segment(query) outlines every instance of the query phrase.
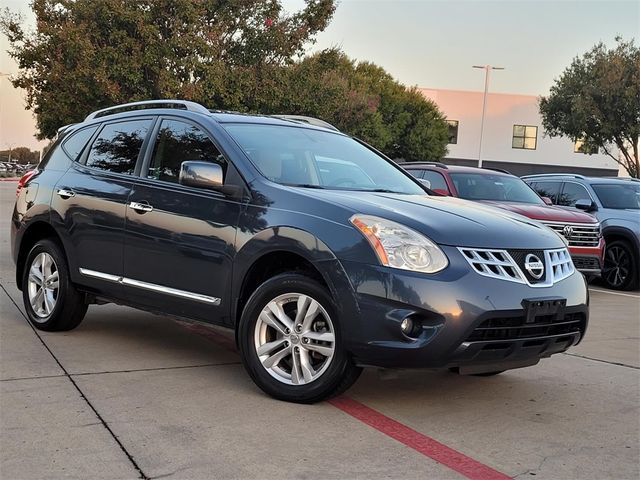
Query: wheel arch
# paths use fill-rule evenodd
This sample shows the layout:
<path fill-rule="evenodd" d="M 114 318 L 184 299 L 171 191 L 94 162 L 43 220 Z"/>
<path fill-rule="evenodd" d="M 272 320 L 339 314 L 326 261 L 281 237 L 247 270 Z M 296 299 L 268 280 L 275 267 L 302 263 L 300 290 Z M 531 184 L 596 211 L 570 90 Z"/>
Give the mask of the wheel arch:
<path fill-rule="evenodd" d="M 274 227 L 262 231 L 253 237 L 238 252 L 235 263 L 233 276 L 231 318 L 237 335 L 237 327 L 245 304 L 255 289 L 266 280 L 278 274 L 290 271 L 301 273 L 309 276 L 325 286 L 336 300 L 340 291 L 340 300 L 345 299 L 347 292 L 352 292 L 347 276 L 339 261 L 329 247 L 314 235 L 306 231 L 291 227 Z M 352 295 L 354 304 L 356 298 Z M 346 308 L 347 304 L 340 307 Z"/>
<path fill-rule="evenodd" d="M 18 253 L 16 259 L 16 283 L 19 290 L 22 290 L 22 279 L 26 261 L 28 254 L 36 243 L 40 240 L 45 239 L 50 239 L 56 242 L 60 246 L 68 265 L 69 261 L 62 239 L 55 229 L 50 223 L 43 221 L 35 221 L 29 225 L 22 235 L 18 247 Z"/>

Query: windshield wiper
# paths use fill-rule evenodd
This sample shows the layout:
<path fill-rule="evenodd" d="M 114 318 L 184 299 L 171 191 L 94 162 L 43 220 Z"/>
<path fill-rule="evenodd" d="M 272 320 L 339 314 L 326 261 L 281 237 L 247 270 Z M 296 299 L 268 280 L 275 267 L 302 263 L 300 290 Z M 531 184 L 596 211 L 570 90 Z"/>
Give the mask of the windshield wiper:
<path fill-rule="evenodd" d="M 323 186 L 315 184 L 307 184 L 301 183 L 303 184 L 282 184 L 286 186 L 305 188 L 322 189 L 326 189 Z"/>
<path fill-rule="evenodd" d="M 359 189 L 354 191 L 368 192 L 381 193 L 404 194 L 402 193 L 404 192 L 400 192 L 388 189 L 382 188 L 376 188 L 374 189 Z"/>

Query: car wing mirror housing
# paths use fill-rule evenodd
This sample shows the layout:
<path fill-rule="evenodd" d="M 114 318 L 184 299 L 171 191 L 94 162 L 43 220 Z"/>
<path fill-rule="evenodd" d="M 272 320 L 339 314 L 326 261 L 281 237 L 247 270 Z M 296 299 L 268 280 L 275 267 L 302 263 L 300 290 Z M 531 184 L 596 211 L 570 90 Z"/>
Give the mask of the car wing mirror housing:
<path fill-rule="evenodd" d="M 431 183 L 429 180 L 423 179 L 417 179 L 422 185 L 429 189 L 431 189 Z"/>
<path fill-rule="evenodd" d="M 575 206 L 576 209 L 582 210 L 586 212 L 590 212 L 598 210 L 597 209 L 596 203 L 589 199 L 581 199 L 576 201 Z"/>

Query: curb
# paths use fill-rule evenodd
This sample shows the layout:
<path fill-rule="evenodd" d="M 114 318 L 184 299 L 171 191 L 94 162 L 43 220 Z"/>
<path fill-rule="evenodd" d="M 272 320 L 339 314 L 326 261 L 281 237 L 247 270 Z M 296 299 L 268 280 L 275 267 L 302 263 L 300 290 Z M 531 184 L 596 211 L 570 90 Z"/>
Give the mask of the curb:
<path fill-rule="evenodd" d="M 0 182 L 16 182 L 20 180 L 20 178 L 16 177 L 12 178 L 0 178 Z"/>

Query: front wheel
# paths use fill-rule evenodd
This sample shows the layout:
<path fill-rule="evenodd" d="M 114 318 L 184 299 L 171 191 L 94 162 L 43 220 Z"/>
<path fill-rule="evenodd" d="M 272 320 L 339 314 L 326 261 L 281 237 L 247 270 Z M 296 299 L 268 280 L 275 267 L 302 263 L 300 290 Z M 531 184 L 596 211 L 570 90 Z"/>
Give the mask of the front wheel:
<path fill-rule="evenodd" d="M 239 345 L 243 364 L 254 382 L 264 391 L 277 399 L 300 403 L 313 403 L 341 393 L 353 384 L 361 373 L 361 369 L 354 365 L 343 347 L 337 309 L 333 300 L 325 288 L 317 282 L 305 276 L 297 274 L 282 274 L 268 280 L 255 291 L 245 306 L 239 326 Z"/>
<path fill-rule="evenodd" d="M 618 240 L 606 245 L 604 265 L 602 272 L 602 279 L 605 285 L 609 288 L 617 290 L 632 290 L 637 286 L 638 280 L 638 259 L 636 254 L 630 243 L 622 240 Z"/>

